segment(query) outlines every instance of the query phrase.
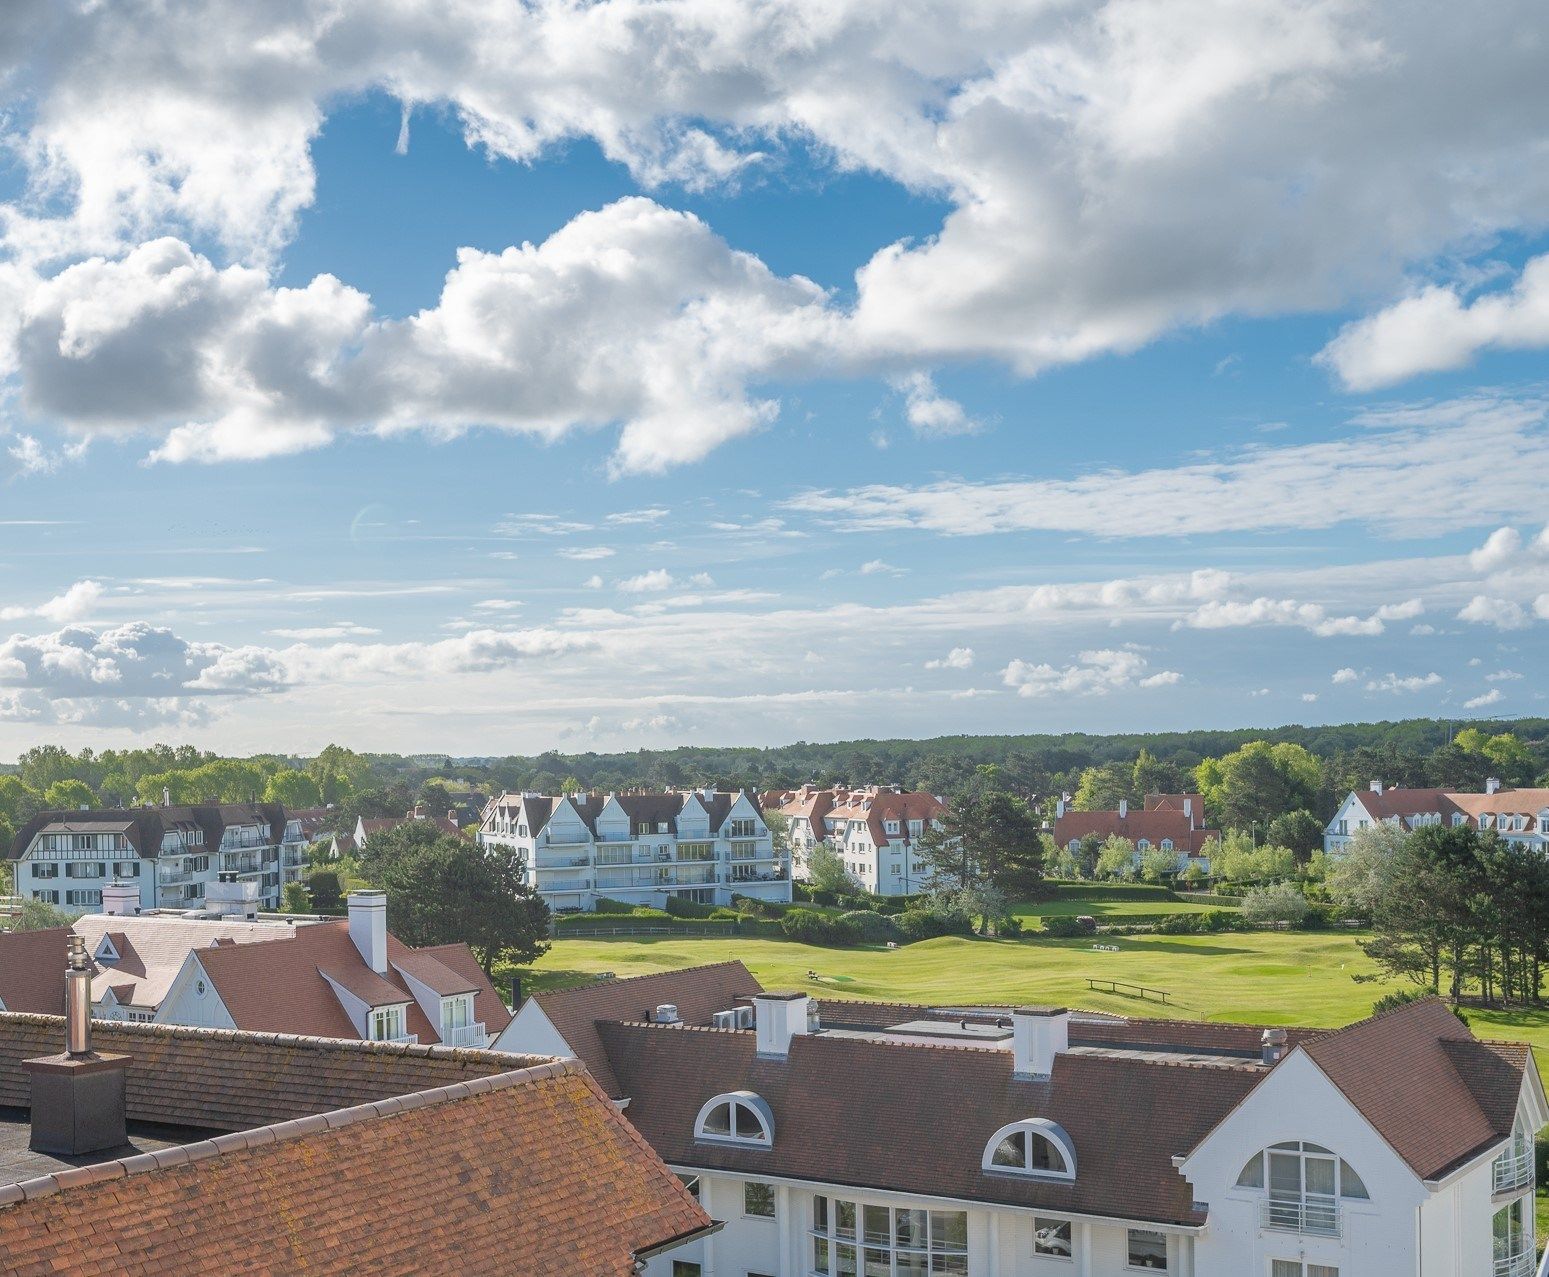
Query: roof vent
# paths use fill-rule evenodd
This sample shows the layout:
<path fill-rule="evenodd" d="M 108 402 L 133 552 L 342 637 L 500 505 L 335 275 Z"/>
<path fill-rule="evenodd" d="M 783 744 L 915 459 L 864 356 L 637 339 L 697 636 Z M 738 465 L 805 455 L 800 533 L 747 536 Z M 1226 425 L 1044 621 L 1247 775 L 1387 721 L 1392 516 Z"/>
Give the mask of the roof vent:
<path fill-rule="evenodd" d="M 1261 1038 L 1262 1054 L 1262 1062 L 1267 1066 L 1276 1064 L 1285 1055 L 1288 1036 L 1284 1028 L 1269 1028 L 1264 1031 Z"/>
<path fill-rule="evenodd" d="M 655 1009 L 653 1017 L 654 1021 L 661 1024 L 676 1024 L 681 1022 L 677 1006 L 673 1004 L 660 1004 Z"/>

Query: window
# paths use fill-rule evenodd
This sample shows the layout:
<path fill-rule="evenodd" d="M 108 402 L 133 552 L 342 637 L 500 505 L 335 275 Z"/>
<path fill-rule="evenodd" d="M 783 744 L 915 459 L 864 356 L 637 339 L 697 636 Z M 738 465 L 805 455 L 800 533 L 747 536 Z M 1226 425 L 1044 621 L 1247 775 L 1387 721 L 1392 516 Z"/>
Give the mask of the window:
<path fill-rule="evenodd" d="M 1059 1220 L 1035 1216 L 1034 1223 L 1034 1254 L 1073 1258 L 1072 1227 L 1070 1220 Z"/>
<path fill-rule="evenodd" d="M 467 1028 L 472 1022 L 472 994 L 443 997 L 441 1005 L 441 1036 L 444 1041 L 456 1030 Z"/>
<path fill-rule="evenodd" d="M 59 867 L 58 862 L 52 863 L 38 863 L 33 865 L 32 871 L 34 879 L 56 879 L 59 874 Z"/>
<path fill-rule="evenodd" d="M 753 1181 L 747 1181 L 744 1186 L 744 1215 L 771 1218 L 775 1218 L 775 1190 L 771 1184 Z"/>
<path fill-rule="evenodd" d="M 72 861 L 67 863 L 65 867 L 65 877 L 70 878 L 84 879 L 101 878 L 106 877 L 106 865 L 101 862 Z"/>
<path fill-rule="evenodd" d="M 968 1272 L 966 1212 L 866 1206 L 834 1198 L 816 1197 L 813 1202 L 812 1245 L 812 1272 L 823 1277 L 855 1277 L 891 1274 L 901 1277 L 965 1277 Z"/>
<path fill-rule="evenodd" d="M 1305 1263 L 1299 1260 L 1283 1260 L 1277 1259 L 1272 1261 L 1271 1277 L 1339 1277 L 1339 1269 L 1333 1266 Z"/>
<path fill-rule="evenodd" d="M 772 1114 L 764 1100 L 752 1092 L 742 1091 L 716 1097 L 704 1105 L 696 1118 L 694 1132 L 696 1139 L 768 1146 L 772 1145 L 774 1124 Z"/>
<path fill-rule="evenodd" d="M 1269 1198 L 1264 1217 L 1265 1228 L 1313 1234 L 1335 1234 L 1339 1227 L 1339 1199 L 1369 1200 L 1369 1193 L 1358 1173 L 1345 1161 L 1321 1145 L 1294 1141 L 1277 1144 L 1248 1160 L 1236 1182 L 1237 1188 L 1267 1189 Z"/>
<path fill-rule="evenodd" d="M 729 822 L 729 837 L 735 838 L 756 836 L 756 821 L 752 819 L 738 819 Z"/>
<path fill-rule="evenodd" d="M 1492 1221 L 1492 1240 L 1495 1271 L 1502 1274 L 1531 1273 L 1534 1238 L 1534 1225 L 1531 1210 L 1531 1199 L 1525 1196 L 1518 1198 L 1494 1214 Z M 1520 1268 L 1512 1265 L 1522 1263 Z"/>
<path fill-rule="evenodd" d="M 697 1202 L 700 1198 L 700 1179 L 699 1175 L 683 1174 L 679 1173 L 678 1177 L 686 1190 Z"/>
<path fill-rule="evenodd" d="M 986 1171 L 1070 1179 L 1075 1177 L 1076 1160 L 1070 1137 L 1058 1125 L 1045 1119 L 1028 1119 L 1002 1128 L 993 1135 L 986 1147 L 981 1167 Z"/>
<path fill-rule="evenodd" d="M 76 889 L 66 891 L 66 904 L 76 906 L 82 906 L 101 905 L 101 891 L 93 889 Z"/>
<path fill-rule="evenodd" d="M 1130 1229 L 1128 1233 L 1127 1262 L 1130 1268 L 1167 1272 L 1168 1267 L 1166 1238 L 1164 1234 L 1148 1230 Z"/>
<path fill-rule="evenodd" d="M 46 903 L 55 904 L 59 904 L 59 894 L 58 890 L 34 889 L 32 892 L 32 898 Z"/>
<path fill-rule="evenodd" d="M 672 1277 L 702 1277 L 702 1267 L 697 1261 L 673 1260 Z"/>
<path fill-rule="evenodd" d="M 1160 848 L 1164 851 L 1170 851 L 1174 850 L 1174 841 L 1170 838 L 1164 838 L 1160 844 Z"/>
<path fill-rule="evenodd" d="M 391 1041 L 404 1037 L 404 1009 L 400 1006 L 377 1008 L 373 1010 L 369 1021 L 370 1041 Z"/>
<path fill-rule="evenodd" d="M 138 877 L 140 873 L 140 864 L 138 860 L 124 862 L 115 862 L 114 869 L 115 876 L 122 878 L 129 877 Z"/>
<path fill-rule="evenodd" d="M 1151 844 L 1149 839 L 1143 837 L 1137 840 L 1136 845 L 1137 850 L 1143 852 L 1150 849 Z"/>

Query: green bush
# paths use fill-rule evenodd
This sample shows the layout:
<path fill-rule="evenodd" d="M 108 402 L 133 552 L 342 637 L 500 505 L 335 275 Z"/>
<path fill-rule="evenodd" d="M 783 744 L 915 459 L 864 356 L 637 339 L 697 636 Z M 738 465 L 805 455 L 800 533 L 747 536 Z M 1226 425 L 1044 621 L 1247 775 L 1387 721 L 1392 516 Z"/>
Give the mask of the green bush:
<path fill-rule="evenodd" d="M 1013 915 L 998 919 L 994 926 L 994 931 L 997 937 L 1004 938 L 1013 938 L 1020 937 L 1023 932 L 1023 925 L 1021 919 Z"/>
<path fill-rule="evenodd" d="M 1539 1138 L 1535 1143 L 1535 1159 L 1537 1171 L 1537 1182 L 1540 1186 L 1549 1184 L 1549 1138 Z"/>
<path fill-rule="evenodd" d="M 714 906 L 697 902 L 675 895 L 668 895 L 665 905 L 666 912 L 678 918 L 708 918 L 714 913 Z"/>
<path fill-rule="evenodd" d="M 597 897 L 593 912 L 601 914 L 629 914 L 635 911 L 636 906 L 619 900 L 603 897 Z"/>
<path fill-rule="evenodd" d="M 1086 918 L 1068 915 L 1059 915 L 1043 918 L 1043 934 L 1055 938 L 1072 938 L 1093 934 L 1095 927 Z"/>
<path fill-rule="evenodd" d="M 832 947 L 843 947 L 853 945 L 860 941 L 859 929 L 854 923 L 806 909 L 793 909 L 785 915 L 780 924 L 783 934 L 789 939 L 804 943 Z"/>
<path fill-rule="evenodd" d="M 877 912 L 862 910 L 843 914 L 837 921 L 854 925 L 862 943 L 879 944 L 899 940 L 902 935 L 898 923 L 892 918 Z"/>
<path fill-rule="evenodd" d="M 1156 933 L 1172 935 L 1205 934 L 1246 930 L 1248 925 L 1237 909 L 1215 909 L 1194 913 L 1169 915 L 1155 924 Z"/>
<path fill-rule="evenodd" d="M 954 934 L 970 934 L 972 927 L 968 920 L 940 914 L 922 909 L 910 909 L 898 916 L 897 924 L 905 942 L 914 942 Z"/>
<path fill-rule="evenodd" d="M 737 910 L 724 907 L 715 907 L 709 915 L 711 920 L 738 922 L 742 916 Z"/>

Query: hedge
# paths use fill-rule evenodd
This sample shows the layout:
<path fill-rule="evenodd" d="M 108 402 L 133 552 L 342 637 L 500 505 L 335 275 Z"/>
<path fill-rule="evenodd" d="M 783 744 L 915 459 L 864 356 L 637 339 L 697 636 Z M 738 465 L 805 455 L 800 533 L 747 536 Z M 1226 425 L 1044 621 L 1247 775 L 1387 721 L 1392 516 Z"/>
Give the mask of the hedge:
<path fill-rule="evenodd" d="M 859 926 L 842 918 L 835 918 L 806 909 L 793 909 L 781 920 L 780 927 L 787 938 L 803 943 L 833 947 L 846 947 L 859 943 L 861 938 Z"/>
<path fill-rule="evenodd" d="M 899 941 L 903 934 L 898 924 L 893 918 L 881 913 L 861 910 L 843 914 L 837 921 L 841 923 L 855 926 L 861 941 L 870 944 L 879 944 Z"/>

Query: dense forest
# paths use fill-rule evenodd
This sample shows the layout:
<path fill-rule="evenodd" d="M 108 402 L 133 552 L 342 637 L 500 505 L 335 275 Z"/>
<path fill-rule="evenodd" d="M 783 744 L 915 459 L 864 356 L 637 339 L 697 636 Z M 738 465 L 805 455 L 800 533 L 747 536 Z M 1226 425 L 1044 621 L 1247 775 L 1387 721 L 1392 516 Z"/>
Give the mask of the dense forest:
<path fill-rule="evenodd" d="M 1108 807 L 1124 796 L 1137 803 L 1146 791 L 1202 790 L 1216 821 L 1241 827 L 1286 811 L 1305 810 L 1325 820 L 1346 792 L 1377 778 L 1389 784 L 1476 789 L 1491 775 L 1510 785 L 1530 784 L 1549 774 L 1549 719 L 1500 720 L 1482 729 L 1446 720 L 1418 719 L 1313 727 L 1100 735 L 947 736 L 925 740 L 868 740 L 795 744 L 764 749 L 684 746 L 672 750 L 467 758 L 363 753 L 332 745 L 314 757 L 265 755 L 233 760 L 187 746 L 71 752 L 53 745 L 28 749 L 14 765 L 0 767 L 0 837 L 40 808 L 119 805 L 140 802 L 269 799 L 295 806 L 336 803 L 343 814 L 397 814 L 416 799 L 436 806 L 465 794 L 520 788 L 539 791 L 704 785 L 766 789 L 818 784 L 892 783 L 951 796 L 993 767 L 998 786 L 1046 810 L 1060 794 L 1070 794 L 1078 807 Z"/>

